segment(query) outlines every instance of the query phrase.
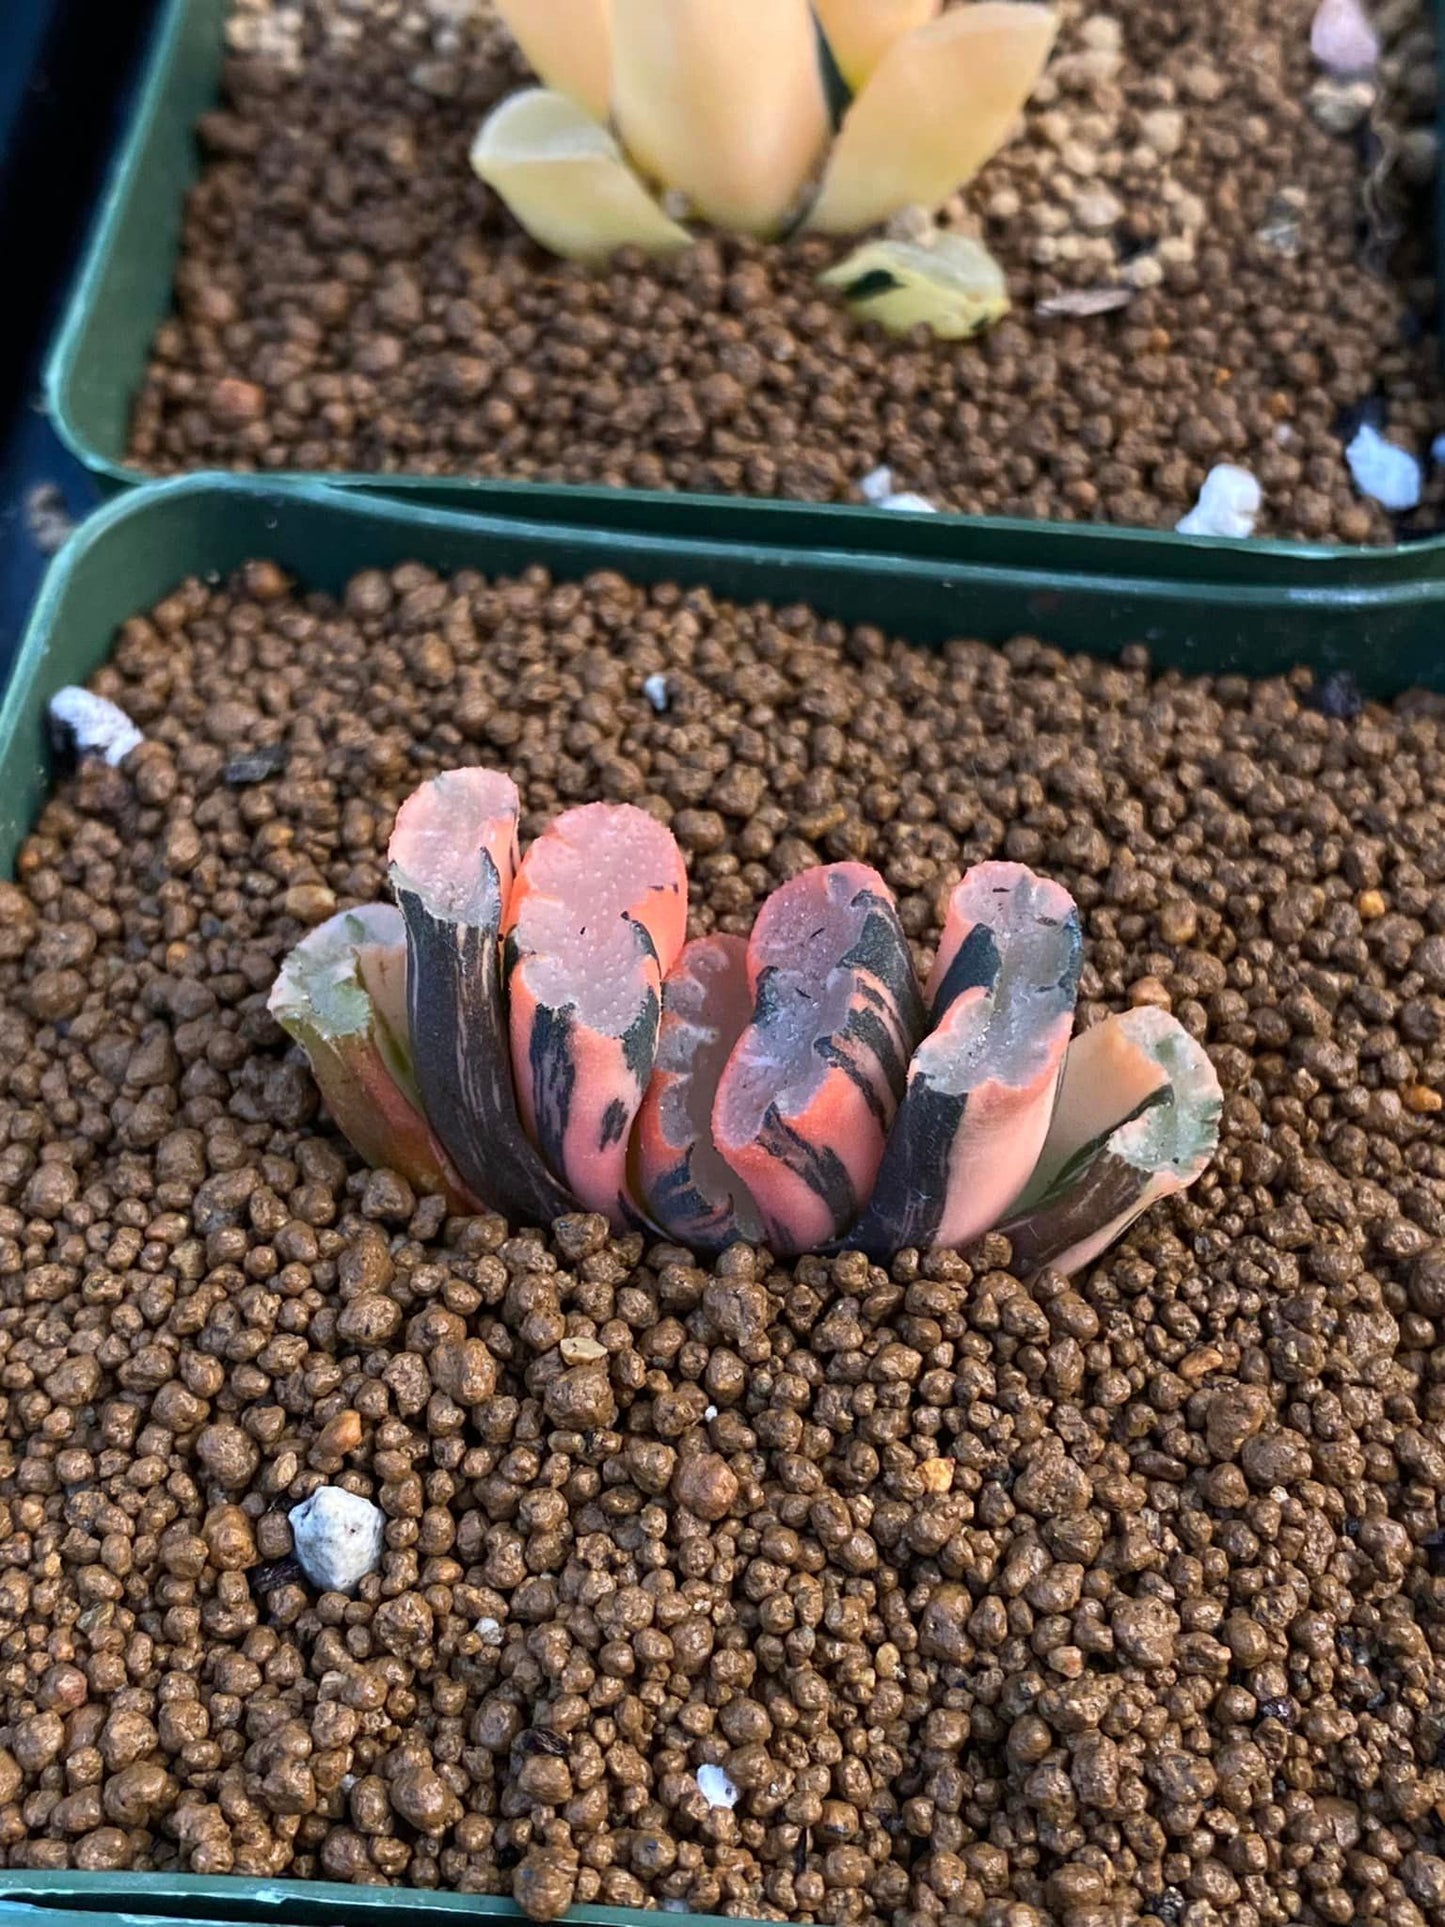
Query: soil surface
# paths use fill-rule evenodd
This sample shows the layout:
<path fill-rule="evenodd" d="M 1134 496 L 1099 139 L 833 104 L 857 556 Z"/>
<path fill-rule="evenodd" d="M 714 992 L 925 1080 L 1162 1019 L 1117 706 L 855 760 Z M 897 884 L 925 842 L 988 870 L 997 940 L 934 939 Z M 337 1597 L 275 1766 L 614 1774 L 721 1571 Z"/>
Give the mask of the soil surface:
<path fill-rule="evenodd" d="M 1354 488 L 1343 455 L 1362 408 L 1422 457 L 1441 426 L 1430 279 L 1391 257 L 1402 224 L 1426 225 L 1408 185 L 1433 171 L 1434 52 L 1418 0 L 1394 0 L 1379 13 L 1388 51 L 1376 108 L 1320 103 L 1307 36 L 1313 0 L 1138 0 L 1113 18 L 1066 0 L 1059 49 L 1016 140 L 950 213 L 982 234 L 1007 267 L 1015 312 L 983 342 L 895 341 L 850 317 L 814 280 L 842 249 L 815 241 L 772 247 L 714 237 L 669 265 L 624 259 L 600 276 L 557 263 L 530 243 L 467 167 L 467 147 L 486 109 L 525 78 L 504 34 L 468 0 L 237 1 L 222 106 L 200 124 L 207 165 L 189 203 L 174 315 L 161 326 L 133 418 L 130 457 L 153 470 L 221 466 L 456 474 L 851 501 L 878 465 L 940 508 L 1172 528 L 1216 462 L 1244 463 L 1265 493 L 1259 533 L 1373 543 L 1437 520 L 1433 506 L 1400 526 Z M 1041 317 L 1038 303 L 1099 287 L 1133 292 L 1126 308 L 1082 319 Z M 1330 133 L 1315 116 L 1330 113 L 1355 127 Z"/>
<path fill-rule="evenodd" d="M 792 609 L 736 608 L 675 589 L 364 573 L 332 602 L 255 563 L 230 584 L 189 583 L 125 629 L 97 683 L 147 735 L 119 771 L 90 760 L 55 791 L 0 908 L 0 1866 L 285 1874 L 513 1893 L 539 1917 L 583 1899 L 898 1927 L 1436 1923 L 1445 1907 L 1445 703 L 1421 696 L 1363 709 L 1339 683 L 1152 678 L 1142 652 L 1104 665 L 1027 642 L 923 652 Z M 391 1173 L 358 1170 L 264 1003 L 279 960 L 312 921 L 379 894 L 392 815 L 418 780 L 467 760 L 506 766 L 522 786 L 527 834 L 577 799 L 633 799 L 671 824 L 690 860 L 693 930 L 746 929 L 769 888 L 820 858 L 864 857 L 884 870 L 926 966 L 948 889 L 971 860 L 1008 855 L 1063 879 L 1085 913 L 1081 1022 L 1136 1002 L 1167 1005 L 1209 1048 L 1227 1095 L 1217 1163 L 1085 1275 L 1018 1283 L 999 1236 L 964 1254 L 777 1262 L 740 1247 L 710 1267 L 577 1216 L 541 1232 L 489 1217 L 450 1221 Z M 384 1563 L 351 1600 L 258 1575 L 289 1551 L 289 1508 L 339 1480 L 387 1514 Z M 738 1803 L 712 1806 L 698 1777 L 723 1766 Z"/>

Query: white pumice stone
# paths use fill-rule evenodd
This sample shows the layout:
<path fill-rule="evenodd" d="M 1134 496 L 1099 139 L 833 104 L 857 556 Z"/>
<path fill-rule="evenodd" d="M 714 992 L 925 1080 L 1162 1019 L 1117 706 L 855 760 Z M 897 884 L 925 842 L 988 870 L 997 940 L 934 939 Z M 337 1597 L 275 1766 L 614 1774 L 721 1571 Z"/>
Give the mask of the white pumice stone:
<path fill-rule="evenodd" d="M 918 513 L 937 513 L 935 505 L 916 493 L 906 491 L 892 495 L 880 505 L 884 510 Z"/>
<path fill-rule="evenodd" d="M 721 1766 L 714 1764 L 706 1764 L 698 1768 L 696 1776 L 699 1789 L 711 1807 L 730 1809 L 735 1806 L 740 1796 L 739 1788 L 734 1784 Z"/>
<path fill-rule="evenodd" d="M 144 741 L 143 735 L 126 713 L 115 704 L 80 686 L 68 686 L 56 692 L 48 706 L 51 724 L 68 734 L 78 754 L 99 753 L 109 765 L 117 766 Z"/>
<path fill-rule="evenodd" d="M 307 1579 L 323 1591 L 349 1592 L 380 1565 L 385 1521 L 382 1511 L 368 1500 L 341 1487 L 323 1486 L 289 1513 L 296 1557 Z"/>
<path fill-rule="evenodd" d="M 1416 507 L 1420 499 L 1422 484 L 1421 466 L 1413 453 L 1389 441 L 1373 426 L 1364 423 L 1346 449 L 1346 457 L 1353 478 L 1360 491 L 1393 512 L 1401 512 Z"/>
<path fill-rule="evenodd" d="M 1256 478 L 1247 470 L 1231 464 L 1221 464 L 1210 470 L 1202 486 L 1197 505 L 1176 523 L 1176 531 L 1184 535 L 1243 538 L 1252 537 L 1262 502 L 1262 492 Z"/>
<path fill-rule="evenodd" d="M 670 694 L 666 675 L 659 673 L 648 675 L 643 684 L 643 693 L 656 712 L 663 713 L 668 710 L 670 702 Z"/>

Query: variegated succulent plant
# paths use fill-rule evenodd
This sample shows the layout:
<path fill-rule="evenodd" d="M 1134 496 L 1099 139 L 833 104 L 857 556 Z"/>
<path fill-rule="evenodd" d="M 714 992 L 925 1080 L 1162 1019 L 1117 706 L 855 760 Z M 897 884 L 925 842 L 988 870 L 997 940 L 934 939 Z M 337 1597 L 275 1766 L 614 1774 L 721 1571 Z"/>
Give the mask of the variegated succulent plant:
<path fill-rule="evenodd" d="M 1003 142 L 1045 65 L 1057 26 L 1053 12 L 1032 0 L 976 0 L 944 10 L 944 0 L 495 0 L 499 11 L 543 85 L 509 96 L 485 121 L 472 148 L 472 164 L 532 237 L 556 254 L 595 264 L 626 245 L 660 256 L 689 245 L 688 216 L 726 229 L 770 238 L 800 227 L 825 235 L 856 235 L 909 208 L 932 212 L 972 178 Z M 886 326 L 903 329 L 921 322 L 948 336 L 972 333 L 1007 307 L 996 266 L 977 242 L 940 232 L 932 248 L 885 240 L 831 271 L 829 282 Z"/>
<path fill-rule="evenodd" d="M 605 1213 L 617 1229 L 646 1226 L 701 1251 L 763 1240 L 779 1255 L 852 1248 L 882 1259 L 906 1247 L 960 1248 L 1001 1226 L 1021 1268 L 1074 1270 L 1095 1258 L 1151 1203 L 1194 1182 L 1217 1149 L 1221 1091 L 1206 1054 L 1175 1019 L 1149 1006 L 1105 1019 L 1071 1040 L 1081 959 L 1080 914 L 1064 887 L 1012 862 L 983 862 L 953 889 L 933 971 L 920 987 L 893 898 L 879 873 L 852 861 L 807 869 L 767 899 L 748 938 L 719 934 L 686 941 L 687 877 L 678 844 L 651 814 L 629 805 L 592 804 L 566 811 L 520 856 L 518 791 L 505 774 L 469 768 L 433 778 L 399 812 L 388 856 L 397 903 L 344 912 L 309 934 L 284 963 L 269 1005 L 304 1049 L 334 1119 L 364 1157 L 469 1212 L 488 1207 L 529 1225 L 581 1208 Z"/>

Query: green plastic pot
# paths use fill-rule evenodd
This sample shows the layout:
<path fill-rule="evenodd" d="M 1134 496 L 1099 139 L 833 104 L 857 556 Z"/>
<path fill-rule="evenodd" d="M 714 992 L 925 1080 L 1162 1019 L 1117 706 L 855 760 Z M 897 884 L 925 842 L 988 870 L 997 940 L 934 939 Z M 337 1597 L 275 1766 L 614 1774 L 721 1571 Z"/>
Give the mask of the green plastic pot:
<path fill-rule="evenodd" d="M 271 556 L 309 588 L 336 591 L 359 569 L 417 559 L 439 569 L 511 573 L 538 562 L 566 580 L 606 567 L 643 582 L 674 580 L 741 601 L 806 602 L 828 617 L 874 624 L 924 645 L 960 635 L 996 641 L 1031 633 L 1070 650 L 1107 654 L 1142 641 L 1158 665 L 1193 672 L 1276 673 L 1303 661 L 1322 673 L 1349 669 L 1367 691 L 1387 694 L 1416 683 L 1445 689 L 1445 582 L 1438 576 L 1343 589 L 1322 584 L 1308 590 L 1227 580 L 1192 584 L 1161 575 L 1066 572 L 1005 563 L 948 563 L 922 558 L 660 533 L 643 534 L 470 512 L 414 495 L 402 500 L 303 479 L 275 483 L 230 475 L 184 477 L 120 494 L 83 525 L 52 564 L 29 626 L 0 716 L 0 871 L 8 871 L 50 780 L 44 707 L 58 687 L 86 679 L 107 655 L 119 622 L 152 605 L 186 576 L 224 574 L 250 557 Z"/>
<path fill-rule="evenodd" d="M 1000 518 L 898 513 L 873 508 L 520 482 L 350 474 L 326 476 L 326 481 L 450 508 L 620 530 L 768 544 L 791 549 L 849 549 L 952 563 L 988 563 L 1069 574 L 1166 577 L 1201 586 L 1232 582 L 1338 594 L 1445 577 L 1445 538 L 1385 550 L 1267 541 L 1215 541 L 1160 532 Z M 169 310 L 186 193 L 199 172 L 194 123 L 217 101 L 228 0 L 166 0 L 132 124 L 98 212 L 92 238 L 47 368 L 46 400 L 58 434 L 109 491 L 147 479 L 126 457 L 129 415 L 156 328 Z"/>
<path fill-rule="evenodd" d="M 457 1927 L 469 1920 L 525 1920 L 514 1902 L 494 1897 L 332 1883 L 161 1874 L 157 1875 L 0 1872 L 0 1927 L 161 1927 L 181 1920 L 193 1927 Z M 580 1905 L 566 1916 L 570 1927 L 661 1927 L 725 1927 L 717 1918 L 679 1913 Z"/>
<path fill-rule="evenodd" d="M 45 704 L 58 687 L 87 678 L 108 654 L 119 623 L 152 605 L 188 576 L 222 576 L 249 558 L 272 557 L 309 589 L 338 591 L 357 570 L 417 560 L 443 571 L 470 568 L 497 575 L 540 563 L 562 580 L 609 568 L 642 582 L 669 580 L 743 601 L 806 602 L 837 619 L 880 624 L 923 645 L 959 635 L 1001 640 L 1022 632 L 1102 654 L 1147 638 L 1159 663 L 1189 671 L 1273 672 L 1303 659 L 1322 671 L 1347 665 L 1381 693 L 1417 681 L 1445 689 L 1445 587 L 1434 581 L 1309 598 L 1287 590 L 975 566 L 662 535 L 637 535 L 458 512 L 304 481 L 269 485 L 251 478 L 198 476 L 153 485 L 115 498 L 87 523 L 56 558 L 37 604 L 0 718 L 0 873 L 8 873 L 50 781 Z M 0 1870 L 0 1927 L 155 1927 L 182 1918 L 197 1927 L 379 1927 L 383 1918 L 406 1927 L 445 1927 L 438 1917 L 519 1916 L 512 1903 L 498 1899 L 336 1885 L 170 1875 L 34 1874 Z M 658 1913 L 581 1906 L 571 1918 L 600 1927 L 641 1927 Z M 697 1917 L 682 1916 L 680 1927 L 705 1927 Z"/>

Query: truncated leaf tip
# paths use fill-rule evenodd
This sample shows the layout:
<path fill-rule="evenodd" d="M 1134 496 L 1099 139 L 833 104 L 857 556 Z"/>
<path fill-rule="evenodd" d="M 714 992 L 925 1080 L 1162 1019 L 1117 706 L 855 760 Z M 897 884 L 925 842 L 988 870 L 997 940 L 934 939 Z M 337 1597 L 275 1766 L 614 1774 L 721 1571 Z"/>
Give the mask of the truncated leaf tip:
<path fill-rule="evenodd" d="M 928 995 L 934 1026 L 914 1053 L 902 1106 L 887 1145 L 869 1209 L 851 1242 L 879 1256 L 907 1246 L 960 1248 L 985 1233 L 1024 1190 L 1045 1140 L 1071 1029 L 1081 961 L 1080 915 L 1065 889 L 1017 864 L 986 863 L 971 870 L 953 892 Z"/>
<path fill-rule="evenodd" d="M 1107 1019 L 1074 1041 L 1067 1056 L 1057 1111 L 1036 1172 L 1013 1217 L 1000 1227 L 1013 1243 L 1015 1264 L 1027 1272 L 1047 1264 L 1068 1274 L 1095 1260 L 1154 1202 L 1189 1187 L 1204 1172 L 1218 1148 L 1222 1098 L 1218 1078 L 1205 1051 L 1172 1016 L 1149 1006 Z"/>
<path fill-rule="evenodd" d="M 472 1210 L 477 1206 L 427 1122 L 412 1062 L 406 1007 L 405 932 L 400 912 L 386 904 L 340 913 L 312 930 L 285 960 L 267 1001 L 271 1014 L 306 1053 L 315 1081 L 337 1126 L 367 1163 L 396 1170 L 420 1191 L 446 1194 L 459 1209 Z"/>

